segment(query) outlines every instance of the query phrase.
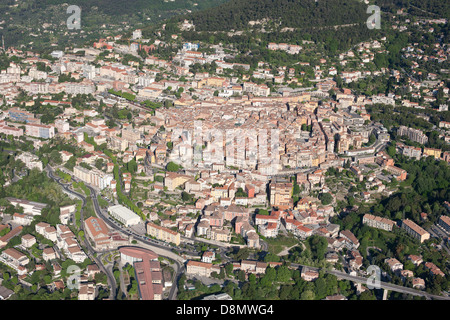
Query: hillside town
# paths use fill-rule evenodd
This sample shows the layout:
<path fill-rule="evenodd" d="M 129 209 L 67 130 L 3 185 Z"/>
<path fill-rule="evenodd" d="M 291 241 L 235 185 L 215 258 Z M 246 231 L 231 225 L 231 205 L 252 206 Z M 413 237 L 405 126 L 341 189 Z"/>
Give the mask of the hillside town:
<path fill-rule="evenodd" d="M 399 51 L 410 69 L 381 67 L 380 56 L 392 49 L 386 37 L 362 43 L 336 56 L 312 55 L 316 44 L 305 40 L 302 45 L 269 42 L 267 50 L 300 56 L 306 49 L 312 57 L 287 66 L 260 60 L 256 66 L 234 62 L 239 53 L 233 46 L 184 41 L 179 33 L 147 39 L 140 28 L 135 30 L 125 45 L 121 35 L 107 36 L 85 47 L 56 50 L 45 56 L 22 48 L 7 47 L 1 51 L 9 65 L 0 74 L 1 191 L 0 196 L 0 300 L 28 293 L 74 300 L 119 299 L 143 300 L 190 299 L 206 294 L 205 299 L 249 298 L 241 284 L 258 280 L 261 285 L 277 279 L 280 291 L 292 278 L 311 283 L 323 281 L 332 288 L 324 294 L 305 289 L 297 299 L 346 300 L 351 296 L 375 298 L 362 278 L 368 278 L 368 266 L 379 266 L 382 283 L 392 283 L 396 288 L 383 287 L 377 295 L 386 300 L 389 295 L 432 298 L 440 296 L 448 299 L 450 210 L 448 194 L 448 165 L 450 161 L 450 121 L 441 120 L 448 116 L 449 82 L 435 73 L 418 71 L 436 64 L 448 75 L 449 44 L 435 41 L 431 46 L 409 43 Z M 411 21 L 400 12 L 395 29 L 417 28 L 432 34 L 434 25 L 447 24 L 446 20 Z M 411 164 L 426 163 L 447 170 L 434 182 L 418 180 L 421 170 Z M 417 208 L 401 193 L 416 186 L 419 193 L 437 199 L 434 204 Z M 385 93 L 367 90 L 360 83 L 390 82 Z M 42 194 L 35 193 L 30 181 L 42 181 Z M 398 108 L 409 111 L 415 122 L 408 123 Z M 180 25 L 181 30 L 194 27 L 188 19 Z M 165 49 L 174 52 L 169 58 L 158 53 Z M 163 24 L 159 34 L 167 33 Z M 73 279 L 79 282 L 74 290 Z"/>

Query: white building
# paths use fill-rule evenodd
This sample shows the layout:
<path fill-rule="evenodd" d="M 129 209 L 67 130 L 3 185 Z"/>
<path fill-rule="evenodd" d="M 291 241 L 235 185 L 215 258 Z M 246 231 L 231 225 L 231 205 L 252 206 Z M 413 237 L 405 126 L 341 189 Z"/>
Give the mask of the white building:
<path fill-rule="evenodd" d="M 140 223 L 141 221 L 140 217 L 132 211 L 125 207 L 121 205 L 116 205 L 108 208 L 108 212 L 112 217 L 116 219 L 122 223 L 127 227 Z"/>
<path fill-rule="evenodd" d="M 26 273 L 27 271 L 25 267 L 30 261 L 28 257 L 24 254 L 17 250 L 13 248 L 8 248 L 1 253 L 0 258 L 0 262 L 1 262 L 7 265 L 17 271 L 19 275 L 27 274 Z"/>
<path fill-rule="evenodd" d="M 28 168 L 31 170 L 35 168 L 36 168 L 40 171 L 44 170 L 43 169 L 43 165 L 42 163 L 37 156 L 28 152 L 23 152 L 25 153 L 21 153 L 17 158 L 17 159 L 22 161 L 26 166 Z"/>
<path fill-rule="evenodd" d="M 25 214 L 33 215 L 33 216 L 37 215 L 41 215 L 41 210 L 47 206 L 46 204 L 31 201 L 8 197 L 7 200 L 14 206 L 18 205 L 22 207 L 24 211 Z"/>
<path fill-rule="evenodd" d="M 13 221 L 18 224 L 21 225 L 30 225 L 32 221 L 33 217 L 33 216 L 26 215 L 24 214 L 14 213 L 13 216 Z"/>
<path fill-rule="evenodd" d="M 58 50 L 56 51 L 51 52 L 50 56 L 51 55 L 54 58 L 58 59 L 63 57 L 64 53 L 62 51 Z"/>
<path fill-rule="evenodd" d="M 73 205 L 63 206 L 65 207 L 60 207 L 60 215 L 59 217 L 62 224 L 67 225 L 70 219 L 70 215 L 76 211 L 76 206 L 74 203 Z"/>
<path fill-rule="evenodd" d="M 140 29 L 136 29 L 134 32 L 133 30 L 132 39 L 135 40 L 142 38 L 142 30 Z"/>

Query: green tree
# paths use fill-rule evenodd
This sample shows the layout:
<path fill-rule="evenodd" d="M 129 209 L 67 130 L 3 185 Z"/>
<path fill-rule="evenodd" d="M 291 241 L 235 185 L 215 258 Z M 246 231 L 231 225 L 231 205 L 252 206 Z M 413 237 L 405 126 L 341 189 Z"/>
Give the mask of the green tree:
<path fill-rule="evenodd" d="M 331 203 L 333 200 L 333 198 L 331 194 L 329 193 L 323 193 L 319 195 L 319 199 L 323 205 L 327 205 Z"/>
<path fill-rule="evenodd" d="M 396 147 L 393 145 L 391 145 L 387 147 L 386 151 L 389 156 L 394 157 L 394 156 L 396 152 Z"/>
<path fill-rule="evenodd" d="M 280 266 L 277 270 L 277 276 L 276 278 L 278 282 L 288 282 L 291 278 L 291 273 L 288 267 L 286 266 Z"/>
<path fill-rule="evenodd" d="M 244 282 L 245 280 L 245 271 L 243 270 L 239 270 L 238 275 L 238 279 L 240 282 Z"/>
<path fill-rule="evenodd" d="M 313 235 L 307 239 L 308 243 L 310 247 L 313 259 L 322 260 L 323 260 L 326 252 L 327 246 L 327 242 L 325 238 L 317 235 Z"/>
<path fill-rule="evenodd" d="M 291 298 L 291 294 L 293 290 L 293 287 L 289 285 L 282 285 L 280 288 L 279 298 L 282 300 L 287 300 Z"/>
<path fill-rule="evenodd" d="M 180 166 L 173 162 L 169 162 L 166 167 L 167 171 L 173 172 L 177 172 L 180 168 Z"/>
<path fill-rule="evenodd" d="M 225 265 L 225 268 L 227 275 L 231 275 L 233 271 L 233 264 L 231 263 L 229 263 Z"/>
<path fill-rule="evenodd" d="M 301 295 L 301 300 L 313 300 L 315 299 L 315 295 L 313 291 L 311 290 L 308 290 L 304 291 Z"/>
<path fill-rule="evenodd" d="M 315 286 L 315 295 L 317 299 L 322 299 L 326 297 L 327 293 L 327 288 L 325 279 L 321 277 L 320 277 L 314 282 Z"/>
<path fill-rule="evenodd" d="M 137 163 L 135 159 L 130 160 L 127 164 L 127 168 L 130 173 L 135 173 L 137 170 Z"/>
<path fill-rule="evenodd" d="M 183 191 L 181 195 L 182 199 L 184 202 L 188 202 L 192 201 L 193 196 L 190 194 L 184 191 Z"/>
<path fill-rule="evenodd" d="M 62 163 L 62 158 L 60 152 L 58 150 L 54 150 L 50 153 L 49 158 L 54 164 L 59 165 Z"/>
<path fill-rule="evenodd" d="M 225 272 L 224 268 L 220 268 L 219 278 L 218 276 L 218 278 L 222 280 L 225 279 Z"/>

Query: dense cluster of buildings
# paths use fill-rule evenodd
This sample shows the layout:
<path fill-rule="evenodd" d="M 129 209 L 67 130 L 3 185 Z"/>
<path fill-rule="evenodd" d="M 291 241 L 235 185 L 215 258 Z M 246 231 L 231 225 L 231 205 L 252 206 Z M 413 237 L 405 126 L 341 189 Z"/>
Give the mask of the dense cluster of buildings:
<path fill-rule="evenodd" d="M 152 50 L 168 45 L 160 40 L 142 46 L 142 29 L 132 32 L 133 42 L 127 46 L 118 44 L 110 38 L 99 40 L 81 56 L 69 53 L 55 62 L 42 59 L 39 55 L 10 48 L 5 54 L 21 57 L 21 66 L 14 63 L 0 73 L 0 88 L 7 108 L 0 112 L 0 133 L 30 141 L 37 150 L 55 136 L 73 144 L 83 153 L 68 172 L 76 178 L 94 187 L 117 195 L 116 186 L 128 194 L 139 181 L 137 175 L 142 174 L 145 198 L 141 203 L 147 216 L 145 231 L 148 236 L 180 246 L 182 236 L 203 238 L 213 242 L 238 243 L 257 249 L 261 248 L 261 238 L 275 238 L 285 231 L 302 240 L 314 235 L 325 236 L 329 251 L 325 257 L 328 262 L 339 261 L 338 252 L 346 251 L 345 259 L 352 270 L 359 270 L 363 264 L 359 240 L 350 230 L 342 230 L 328 220 L 335 215 L 333 206 L 338 199 L 327 184 L 324 173 L 331 167 L 341 173 L 346 166 L 357 182 L 364 183 L 367 190 L 359 193 L 363 201 L 370 201 L 374 193 L 382 193 L 390 180 L 404 181 L 409 173 L 395 165 L 394 160 L 382 149 L 390 139 L 389 131 L 378 123 L 373 123 L 366 107 L 378 103 L 424 109 L 434 102 L 439 91 L 448 99 L 448 89 L 431 73 L 426 81 L 417 82 L 411 77 L 406 82 L 414 102 L 394 94 L 357 95 L 349 89 L 339 89 L 333 76 L 339 75 L 345 85 L 368 77 L 391 76 L 399 82 L 401 75 L 397 70 L 367 68 L 378 54 L 385 52 L 384 40 L 365 42 L 338 56 L 339 67 L 320 57 L 313 63 L 298 61 L 298 67 L 272 66 L 261 60 L 253 71 L 249 64 L 227 62 L 234 57 L 234 51 L 215 45 L 205 52 L 195 43 L 185 43 L 170 61 L 152 55 Z M 120 249 L 122 263 L 133 265 L 141 300 L 159 300 L 163 298 L 164 283 L 158 257 L 154 252 L 136 247 L 121 247 L 130 244 L 128 237 L 111 230 L 101 218 L 91 217 L 84 221 L 85 232 L 97 251 Z M 68 226 L 76 209 L 74 205 L 60 207 L 60 224 L 36 223 L 35 232 L 56 245 L 42 249 L 42 260 L 55 261 L 61 252 L 79 264 L 88 258 Z M 6 198 L 13 205 L 23 207 L 23 213 L 14 213 L 12 220 L 18 226 L 0 238 L 0 248 L 4 246 L 37 216 L 47 205 L 20 199 Z M 210 277 L 213 272 L 220 273 L 222 266 L 213 263 L 214 254 L 208 251 L 200 261 L 189 260 L 186 264 L 187 274 Z M 430 156 L 450 163 L 450 153 L 439 149 L 414 147 L 397 142 L 396 152 L 417 159 Z M 0 260 L 24 276 L 27 272 L 28 256 L 13 248 L 8 248 L 0 253 Z M 135 213 L 121 204 L 108 207 L 109 216 L 128 227 L 140 224 L 143 220 Z M 43 105 L 61 107 L 62 111 L 52 122 L 27 110 L 36 105 L 38 94 Z M 431 235 L 415 222 L 405 218 L 398 225 L 422 244 Z M 366 213 L 361 220 L 364 225 L 391 232 L 397 222 Z M 424 145 L 428 143 L 428 135 L 421 130 L 400 125 L 396 135 Z M 173 205 L 154 199 L 163 192 L 193 196 L 192 204 Z M 244 260 L 233 266 L 248 273 L 263 274 L 268 266 L 278 264 Z M 16 156 L 29 169 L 43 170 L 43 163 L 31 152 L 23 152 Z M 412 64 L 413 75 L 424 57 L 417 44 L 403 48 L 405 56 L 417 61 Z M 183 167 L 176 172 L 155 173 L 154 181 L 145 180 L 148 165 L 163 170 L 171 161 Z M 116 111 L 133 110 L 129 117 L 113 123 L 102 118 L 103 109 Z M 136 54 L 139 48 L 148 53 L 141 68 L 135 61 L 120 63 L 120 53 Z M 160 108 L 147 112 L 138 102 L 171 100 L 176 95 L 172 108 Z M 267 49 L 299 54 L 302 46 L 286 43 L 269 43 Z M 404 277 L 412 276 L 396 258 L 388 258 L 385 262 L 392 271 Z M 443 62 L 449 56 L 440 43 L 435 45 L 427 60 Z M 129 170 L 120 173 L 116 181 L 115 161 L 100 146 L 106 146 Z M 95 299 L 95 286 L 84 284 L 80 290 L 80 299 Z M 300 276 L 307 281 L 314 281 L 320 276 L 315 269 L 303 268 Z M 296 90 L 301 78 L 315 81 L 315 90 Z M 441 138 L 450 143 L 449 122 L 439 123 Z M 22 235 L 22 248 L 30 248 L 37 242 L 33 235 Z M 325 205 L 316 198 L 305 194 L 330 194 L 332 203 Z M 33 98 L 18 107 L 15 102 L 22 90 Z M 450 232 L 450 219 L 443 214 L 438 223 L 445 231 Z M 72 107 L 71 96 L 86 95 L 87 102 Z M 434 264 L 427 262 L 424 266 L 434 274 L 444 274 Z M 60 151 L 62 163 L 73 160 L 73 153 Z M 423 279 L 413 278 L 413 287 L 424 289 Z M 350 68 L 346 65 L 358 58 L 362 68 Z M 37 70 L 37 62 L 51 67 L 51 72 Z M 216 68 L 207 72 L 194 72 L 198 66 Z M 183 21 L 182 30 L 196 28 L 188 21 Z M 60 75 L 72 76 L 71 82 L 59 82 Z M 52 56 L 61 58 L 62 52 L 53 52 Z M 446 106 L 442 105 L 437 112 L 446 111 Z M 105 59 L 98 56 L 105 49 Z M 100 65 L 94 65 L 97 56 Z"/>

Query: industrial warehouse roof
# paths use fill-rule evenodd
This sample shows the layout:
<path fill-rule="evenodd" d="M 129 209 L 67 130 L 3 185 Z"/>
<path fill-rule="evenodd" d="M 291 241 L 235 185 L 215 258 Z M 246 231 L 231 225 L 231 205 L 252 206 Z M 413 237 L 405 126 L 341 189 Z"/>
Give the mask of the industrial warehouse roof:
<path fill-rule="evenodd" d="M 140 217 L 136 214 L 127 208 L 121 205 L 116 205 L 108 208 L 109 211 L 114 213 L 114 214 L 118 215 L 122 218 L 127 221 L 136 219 L 136 218 L 140 219 Z"/>

